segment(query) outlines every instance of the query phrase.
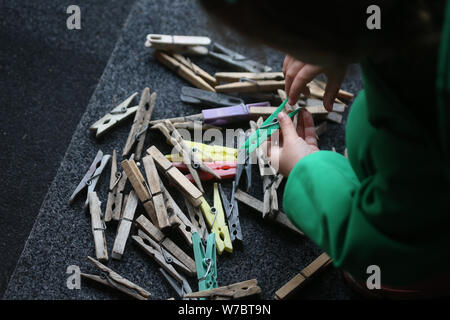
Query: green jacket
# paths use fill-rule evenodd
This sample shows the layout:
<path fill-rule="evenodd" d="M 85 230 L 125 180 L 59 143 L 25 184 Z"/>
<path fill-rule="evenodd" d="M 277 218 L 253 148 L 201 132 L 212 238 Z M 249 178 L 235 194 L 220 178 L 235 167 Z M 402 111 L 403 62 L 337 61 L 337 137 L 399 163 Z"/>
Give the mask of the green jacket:
<path fill-rule="evenodd" d="M 411 285 L 444 274 L 450 274 L 450 99 L 450 1 L 448 1 L 441 46 L 436 87 L 439 118 L 435 120 L 439 130 L 439 141 L 431 141 L 423 131 L 421 123 L 408 112 L 408 106 L 398 99 L 395 94 L 378 79 L 376 71 L 367 62 L 362 64 L 364 90 L 358 95 L 350 111 L 346 129 L 346 141 L 349 159 L 335 152 L 321 151 L 309 155 L 298 162 L 288 177 L 283 199 L 284 210 L 296 226 L 333 258 L 334 265 L 347 271 L 357 279 L 364 281 L 368 278 L 367 267 L 371 265 L 379 265 L 383 285 L 398 286 Z"/>

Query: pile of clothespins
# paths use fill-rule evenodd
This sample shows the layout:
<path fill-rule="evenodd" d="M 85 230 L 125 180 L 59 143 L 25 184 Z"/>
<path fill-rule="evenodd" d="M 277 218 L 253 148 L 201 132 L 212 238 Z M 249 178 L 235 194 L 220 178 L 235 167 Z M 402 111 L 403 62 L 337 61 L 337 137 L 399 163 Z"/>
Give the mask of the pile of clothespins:
<path fill-rule="evenodd" d="M 198 298 L 221 299 L 245 298 L 262 292 L 256 278 L 218 288 L 217 277 L 217 253 L 233 252 L 233 243 L 244 240 L 239 218 L 238 201 L 303 237 L 302 232 L 293 225 L 279 208 L 277 191 L 284 177 L 273 168 L 260 145 L 263 141 L 279 128 L 276 119 L 279 112 L 286 110 L 295 121 L 298 110 L 304 106 L 321 123 L 316 127 L 318 136 L 326 130 L 326 121 L 340 122 L 346 106 L 341 100 L 337 100 L 331 113 L 323 108 L 324 83 L 317 81 L 310 83 L 311 97 L 304 97 L 294 106 L 288 106 L 284 89 L 284 75 L 280 72 L 272 72 L 271 68 L 217 44 L 209 50 L 210 39 L 205 37 L 160 35 L 147 35 L 146 47 L 153 47 L 156 59 L 194 86 L 182 88 L 180 99 L 184 102 L 203 106 L 202 113 L 167 119 L 151 120 L 156 103 L 157 93 L 144 88 L 137 106 L 131 105 L 138 94 L 134 93 L 91 126 L 91 130 L 98 138 L 134 114 L 134 120 L 122 152 L 121 171 L 118 165 L 116 149 L 110 156 L 99 151 L 87 172 L 70 198 L 72 204 L 78 194 L 87 188 L 87 196 L 84 206 L 90 213 L 96 259 L 87 257 L 100 270 L 99 275 L 86 274 L 82 276 L 119 290 L 137 299 L 148 299 L 152 294 L 118 274 L 105 265 L 109 258 L 105 237 L 106 224 L 115 221 L 119 224 L 110 257 L 120 260 L 124 254 L 128 237 L 160 266 L 161 274 L 175 290 L 181 299 L 194 299 Z M 194 130 L 221 129 L 231 124 L 248 122 L 251 130 L 238 131 L 237 148 L 206 144 L 183 139 L 180 129 Z M 297 276 L 276 292 L 275 299 L 285 299 L 315 273 L 331 263 L 331 259 L 324 253 Z M 219 60 L 238 72 L 221 72 L 211 76 L 182 54 L 206 55 Z M 239 188 L 245 171 L 247 192 L 252 182 L 252 155 L 256 158 L 263 185 L 263 201 L 259 200 Z M 159 130 L 173 148 L 174 153 L 165 155 L 153 145 L 147 146 L 143 155 L 145 137 L 148 129 Z M 95 191 L 96 184 L 110 159 L 111 165 L 108 196 L 104 215 L 101 209 L 101 203 Z M 167 235 L 176 229 L 193 253 L 194 259 Z M 213 201 L 209 202 L 202 183 L 213 180 Z M 179 207 L 171 193 L 175 188 L 185 202 L 187 214 Z M 197 276 L 199 292 L 193 292 L 186 278 Z M 349 101 L 354 95 L 341 90 L 338 98 Z M 231 198 L 224 191 L 222 184 L 231 180 Z M 134 216 L 139 203 L 143 206 L 146 215 Z M 138 228 L 137 234 L 130 235 L 133 222 Z M 130 192 L 125 192 L 127 181 L 131 184 Z M 279 107 L 271 107 L 272 103 L 283 102 Z"/>

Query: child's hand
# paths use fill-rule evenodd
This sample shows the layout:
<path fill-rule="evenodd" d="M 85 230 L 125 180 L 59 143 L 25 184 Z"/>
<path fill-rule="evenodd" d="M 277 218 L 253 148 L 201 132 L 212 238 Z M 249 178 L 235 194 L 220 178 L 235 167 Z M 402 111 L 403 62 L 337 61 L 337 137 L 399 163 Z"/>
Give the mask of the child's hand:
<path fill-rule="evenodd" d="M 278 118 L 280 124 L 281 136 L 277 134 L 279 131 L 272 135 L 271 139 L 267 143 L 267 152 L 271 162 L 272 166 L 285 176 L 288 176 L 291 171 L 299 160 L 312 153 L 319 151 L 317 144 L 314 122 L 311 114 L 303 108 L 298 115 L 298 123 L 297 128 L 295 128 L 291 119 L 283 112 L 279 113 Z"/>
<path fill-rule="evenodd" d="M 340 88 L 346 72 L 347 66 L 341 66 L 325 68 L 321 66 L 306 64 L 301 61 L 295 59 L 291 56 L 287 55 L 283 64 L 283 73 L 285 77 L 285 91 L 289 98 L 289 104 L 294 105 L 298 100 L 301 92 L 307 96 L 309 95 L 309 89 L 306 85 L 310 82 L 319 74 L 324 73 L 328 80 L 325 90 L 324 99 L 324 106 L 328 111 L 332 111 L 333 103 Z"/>

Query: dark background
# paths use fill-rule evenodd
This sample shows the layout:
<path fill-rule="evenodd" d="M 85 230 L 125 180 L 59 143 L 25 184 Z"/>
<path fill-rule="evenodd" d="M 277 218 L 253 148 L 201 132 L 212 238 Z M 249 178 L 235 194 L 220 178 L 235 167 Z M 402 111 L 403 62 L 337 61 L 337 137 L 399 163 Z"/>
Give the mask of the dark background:
<path fill-rule="evenodd" d="M 44 197 L 55 175 L 75 129 L 101 76 L 134 1 L 108 0 L 90 0 L 80 3 L 82 11 L 82 29 L 71 31 L 66 28 L 67 8 L 73 2 L 48 0 L 38 1 L 2 1 L 0 5 L 0 102 L 2 113 L 0 119 L 1 152 L 0 156 L 1 180 L 2 184 L 0 200 L 0 250 L 1 254 L 0 279 L 0 297 L 4 291 L 35 220 Z"/>
<path fill-rule="evenodd" d="M 67 265 L 79 265 L 83 271 L 94 271 L 86 261 L 86 255 L 93 255 L 90 221 L 81 208 L 82 198 L 69 208 L 68 198 L 86 171 L 99 148 L 110 155 L 113 149 L 122 150 L 132 121 L 125 123 L 99 141 L 88 133 L 89 126 L 133 92 L 141 92 L 145 85 L 158 92 L 157 106 L 153 115 L 154 119 L 198 113 L 198 108 L 180 103 L 179 92 L 185 82 L 156 62 L 143 44 L 147 33 L 206 35 L 234 49 L 280 70 L 284 54 L 262 47 L 252 46 L 232 33 L 217 28 L 192 1 L 139 0 L 135 2 L 115 1 L 85 1 L 81 4 L 82 30 L 66 30 L 67 6 L 74 3 L 44 1 L 37 4 L 24 4 L 14 1 L 1 2 L 1 47 L 0 62 L 2 82 L 0 96 L 3 113 L 0 124 L 2 139 L 2 195 L 0 219 L 0 249 L 4 257 L 1 269 L 1 291 L 6 289 L 8 279 L 12 276 L 4 299 L 116 299 L 124 296 L 83 281 L 81 291 L 67 289 L 65 285 Z M 307 239 L 293 236 L 240 205 L 241 222 L 245 239 L 242 247 L 218 258 L 219 284 L 223 285 L 256 277 L 263 290 L 262 298 L 272 298 L 274 292 L 320 254 L 320 249 Z M 159 274 L 156 265 L 129 241 L 122 261 L 110 261 L 109 266 L 131 280 L 149 289 L 155 299 L 165 299 L 175 294 Z M 345 299 L 353 297 L 337 269 L 330 268 L 297 296 L 309 299 Z M 333 145 L 339 153 L 344 151 L 344 122 L 340 125 L 332 124 L 320 141 L 321 148 L 330 150 Z M 362 89 L 359 68 L 352 65 L 342 88 L 355 93 Z M 151 131 L 147 136 L 146 147 L 155 144 L 165 152 L 170 150 L 160 134 Z M 109 165 L 97 188 L 104 210 L 109 174 Z M 211 73 L 221 70 L 206 59 L 197 59 L 198 64 Z M 261 182 L 256 178 L 251 193 L 261 199 Z M 108 227 L 107 238 L 109 251 L 114 240 L 115 226 Z"/>

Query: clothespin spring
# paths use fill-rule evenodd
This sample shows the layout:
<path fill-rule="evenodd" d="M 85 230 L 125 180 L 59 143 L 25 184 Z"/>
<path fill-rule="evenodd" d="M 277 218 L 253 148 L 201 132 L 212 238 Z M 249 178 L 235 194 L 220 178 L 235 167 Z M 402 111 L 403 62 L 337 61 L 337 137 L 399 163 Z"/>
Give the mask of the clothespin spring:
<path fill-rule="evenodd" d="M 198 280 L 201 281 L 206 280 L 207 277 L 211 269 L 212 263 L 212 259 L 208 258 L 206 258 L 205 257 L 204 262 L 208 263 L 208 267 L 206 272 L 204 276 Z"/>
<path fill-rule="evenodd" d="M 135 140 L 138 141 L 139 141 L 140 138 L 142 134 L 146 132 L 149 126 L 148 123 L 142 128 L 142 130 L 137 133 L 136 132 Z"/>
<path fill-rule="evenodd" d="M 274 126 L 275 125 L 279 124 L 279 122 L 278 118 L 273 118 L 272 123 L 267 124 L 260 127 L 258 128 L 261 129 L 262 129 Z"/>
<path fill-rule="evenodd" d="M 111 189 L 110 190 L 110 191 L 114 190 L 114 189 L 120 180 L 122 176 L 122 172 L 117 172 L 115 176 L 116 176 L 116 180 L 113 185 Z"/>
<path fill-rule="evenodd" d="M 89 185 L 87 186 L 91 185 L 92 181 L 93 180 L 102 174 L 100 173 L 102 172 L 98 173 L 89 178 L 86 182 L 86 185 Z"/>
<path fill-rule="evenodd" d="M 127 112 L 127 108 L 126 106 L 122 106 L 119 110 L 115 111 L 110 111 L 110 114 L 113 115 L 119 114 L 123 114 Z"/>
<path fill-rule="evenodd" d="M 172 264 L 173 261 L 171 257 L 167 256 L 165 253 L 165 251 L 161 244 L 162 242 L 165 238 L 164 237 L 161 241 L 160 240 L 158 244 L 159 246 L 159 250 L 164 259 L 165 259 L 166 263 L 171 264 Z"/>

